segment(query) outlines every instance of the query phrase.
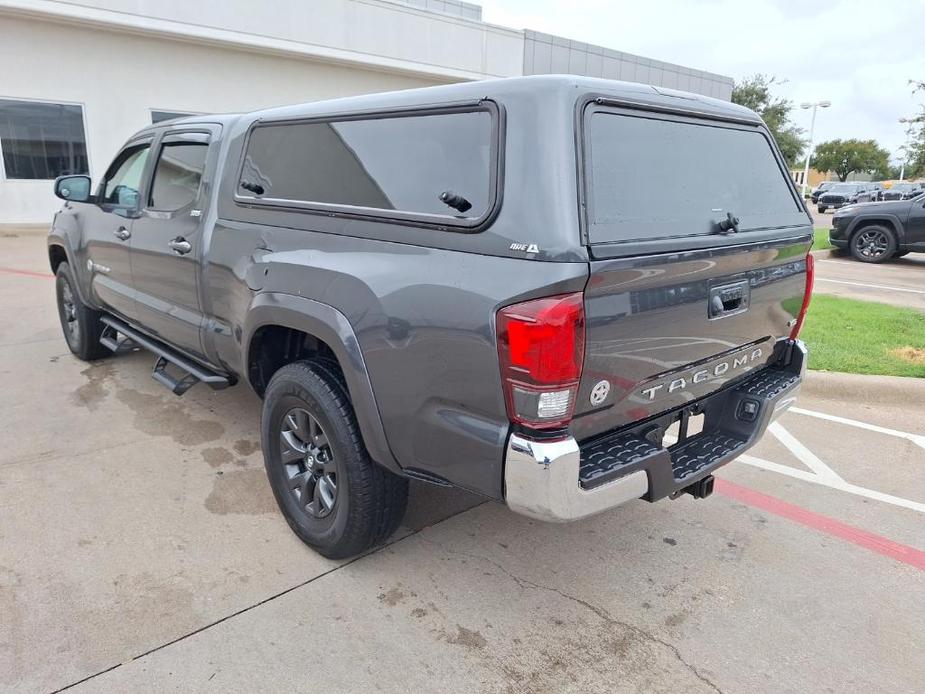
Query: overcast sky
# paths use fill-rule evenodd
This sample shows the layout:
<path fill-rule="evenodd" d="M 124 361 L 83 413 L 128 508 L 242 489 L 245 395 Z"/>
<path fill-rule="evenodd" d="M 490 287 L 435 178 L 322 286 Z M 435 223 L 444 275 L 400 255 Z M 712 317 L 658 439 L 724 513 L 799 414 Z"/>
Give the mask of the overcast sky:
<path fill-rule="evenodd" d="M 484 21 L 520 29 L 533 29 L 652 58 L 727 75 L 738 81 L 759 71 L 788 81 L 777 90 L 796 103 L 829 99 L 833 106 L 817 113 L 815 142 L 841 137 L 875 138 L 895 156 L 906 136 L 898 118 L 914 115 L 925 98 L 923 93 L 913 96 L 908 79 L 925 80 L 925 0 L 637 0 L 630 2 L 623 0 L 481 0 Z M 794 122 L 808 130 L 811 111 L 795 109 Z"/>

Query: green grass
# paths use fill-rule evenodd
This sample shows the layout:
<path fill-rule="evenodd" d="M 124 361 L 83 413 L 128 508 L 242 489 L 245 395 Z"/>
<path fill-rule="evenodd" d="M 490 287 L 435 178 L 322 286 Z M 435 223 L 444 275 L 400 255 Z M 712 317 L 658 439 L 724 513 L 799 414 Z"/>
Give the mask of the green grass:
<path fill-rule="evenodd" d="M 829 235 L 829 230 L 825 228 L 816 228 L 814 231 L 814 241 L 811 250 L 825 250 L 835 248 L 829 242 L 828 233 Z"/>
<path fill-rule="evenodd" d="M 864 374 L 919 377 L 925 378 L 925 313 L 912 309 L 905 309 L 877 303 L 860 301 L 823 295 L 814 295 L 800 336 L 807 344 L 810 350 L 809 367 L 813 369 Z"/>

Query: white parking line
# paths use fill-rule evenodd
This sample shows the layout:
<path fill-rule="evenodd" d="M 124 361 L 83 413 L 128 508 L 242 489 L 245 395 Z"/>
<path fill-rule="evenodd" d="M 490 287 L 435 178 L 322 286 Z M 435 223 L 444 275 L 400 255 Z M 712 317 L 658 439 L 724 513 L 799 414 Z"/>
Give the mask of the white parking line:
<path fill-rule="evenodd" d="M 893 291 L 920 294 L 925 294 L 925 290 L 911 289 L 885 285 L 865 283 L 816 277 L 815 282 L 825 282 L 869 288 L 880 289 L 884 289 Z"/>
<path fill-rule="evenodd" d="M 776 438 L 793 454 L 819 477 L 837 483 L 844 483 L 844 480 L 803 444 L 778 423 L 774 421 L 769 428 L 769 432 Z"/>
<path fill-rule="evenodd" d="M 920 447 L 925 448 L 925 436 L 901 431 L 859 421 L 842 417 L 796 407 L 790 407 L 789 412 L 813 417 L 859 428 L 883 434 L 906 439 L 911 441 Z"/>
<path fill-rule="evenodd" d="M 839 265 L 844 268 L 849 269 L 858 262 L 848 258 L 840 260 L 816 259 L 814 263 L 827 263 L 835 265 Z M 867 267 L 871 270 L 876 270 L 876 272 L 886 271 L 901 272 L 910 270 L 906 267 L 894 267 L 887 265 L 875 265 Z"/>
<path fill-rule="evenodd" d="M 925 514 L 925 504 L 876 491 L 848 483 L 841 479 L 837 481 L 822 477 L 814 473 L 765 460 L 748 454 L 743 454 L 736 459 L 746 464 L 809 482 L 822 485 L 836 490 L 919 512 Z"/>

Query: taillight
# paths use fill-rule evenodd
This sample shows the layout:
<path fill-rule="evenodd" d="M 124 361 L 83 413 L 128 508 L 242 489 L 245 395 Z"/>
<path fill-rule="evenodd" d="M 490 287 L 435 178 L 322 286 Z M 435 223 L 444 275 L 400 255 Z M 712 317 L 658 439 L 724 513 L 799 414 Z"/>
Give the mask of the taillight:
<path fill-rule="evenodd" d="M 554 428 L 566 425 L 572 418 L 583 362 L 585 342 L 585 327 L 583 297 L 582 292 L 527 301 L 503 308 L 497 312 L 498 345 L 506 407 L 510 421 L 534 428 Z"/>
<path fill-rule="evenodd" d="M 814 259 L 811 253 L 806 256 L 806 272 L 805 291 L 801 307 L 795 324 L 791 331 L 790 338 L 794 340 L 797 339 L 803 325 L 804 321 L 810 302 L 812 294 L 814 282 Z"/>

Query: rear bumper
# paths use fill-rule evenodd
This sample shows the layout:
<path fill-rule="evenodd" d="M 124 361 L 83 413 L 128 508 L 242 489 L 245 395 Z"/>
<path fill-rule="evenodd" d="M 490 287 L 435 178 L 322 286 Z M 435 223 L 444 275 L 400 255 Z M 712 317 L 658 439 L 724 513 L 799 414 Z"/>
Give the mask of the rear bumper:
<path fill-rule="evenodd" d="M 676 494 L 694 485 L 754 445 L 770 424 L 795 401 L 806 367 L 806 348 L 798 341 L 791 346 L 788 363 L 763 369 L 740 382 L 657 418 L 613 432 L 581 445 L 572 437 L 549 441 L 531 439 L 516 433 L 510 436 L 505 455 L 505 500 L 512 511 L 545 521 L 564 522 L 586 517 L 638 498 L 653 501 Z M 680 412 L 692 409 L 705 415 L 703 431 L 666 448 L 661 445 L 663 430 L 677 419 Z"/>

